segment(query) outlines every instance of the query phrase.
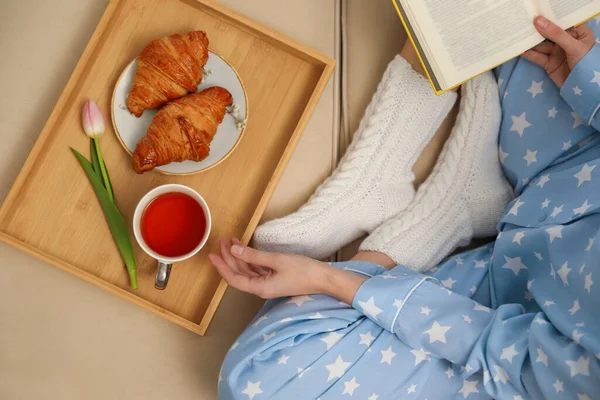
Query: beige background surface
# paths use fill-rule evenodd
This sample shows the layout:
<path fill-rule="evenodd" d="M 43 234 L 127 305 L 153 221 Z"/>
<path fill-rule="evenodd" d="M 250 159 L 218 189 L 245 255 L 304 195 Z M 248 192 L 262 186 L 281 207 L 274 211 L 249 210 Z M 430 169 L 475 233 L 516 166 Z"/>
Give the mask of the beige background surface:
<path fill-rule="evenodd" d="M 259 300 L 229 289 L 206 336 L 199 337 L 148 312 L 6 245 L 0 242 L 0 400 L 141 399 L 216 399 L 216 384 L 220 363 L 227 349 L 262 304 Z M 4 90 L 0 100 L 0 200 L 4 199 L 18 172 L 59 96 L 106 6 L 108 0 L 0 0 L 0 86 Z M 266 216 L 283 215 L 300 205 L 329 172 L 335 156 L 333 131 L 336 99 L 330 83 L 310 122 L 269 208 Z M 225 4 L 332 56 L 335 48 L 335 0 L 305 0 L 298 2 L 271 0 L 222 0 Z"/>

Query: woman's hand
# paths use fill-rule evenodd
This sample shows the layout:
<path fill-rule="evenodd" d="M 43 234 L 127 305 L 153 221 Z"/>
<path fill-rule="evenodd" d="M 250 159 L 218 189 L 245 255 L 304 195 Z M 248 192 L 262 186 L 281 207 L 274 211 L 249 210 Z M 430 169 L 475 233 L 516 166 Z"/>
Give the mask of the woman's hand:
<path fill-rule="evenodd" d="M 563 85 L 572 70 L 575 66 L 592 48 L 595 42 L 592 30 L 584 24 L 565 31 L 544 17 L 539 16 L 534 19 L 534 24 L 539 33 L 548 40 L 522 54 L 524 58 L 544 68 L 555 84 L 559 87 Z"/>
<path fill-rule="evenodd" d="M 221 256 L 209 254 L 209 258 L 225 281 L 236 289 L 253 294 L 265 299 L 320 293 L 324 293 L 350 304 L 356 292 L 365 279 L 346 271 L 341 270 L 322 262 L 298 255 L 263 252 L 243 245 L 235 238 L 230 241 L 220 240 Z"/>

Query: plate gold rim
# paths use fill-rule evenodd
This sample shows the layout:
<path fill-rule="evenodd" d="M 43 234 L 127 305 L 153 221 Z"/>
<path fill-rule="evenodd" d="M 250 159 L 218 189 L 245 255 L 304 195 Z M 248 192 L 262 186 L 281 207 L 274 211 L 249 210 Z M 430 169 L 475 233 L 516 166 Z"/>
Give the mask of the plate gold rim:
<path fill-rule="evenodd" d="M 242 129 L 236 142 L 230 150 L 220 159 L 211 165 L 203 168 L 197 171 L 176 173 L 163 171 L 156 168 L 152 171 L 165 175 L 172 176 L 189 176 L 205 172 L 217 166 L 227 159 L 238 146 L 245 134 L 247 126 L 246 124 Z M 124 142 L 117 126 L 114 115 L 116 91 L 125 73 L 135 61 L 137 59 L 134 59 L 126 65 L 118 78 L 113 90 L 111 101 L 111 118 L 114 131 L 119 142 L 126 152 L 132 157 L 133 154 Z M 246 113 L 245 117 L 247 121 L 249 117 L 249 105 L 246 88 L 237 71 L 227 59 L 220 55 L 209 49 L 209 53 L 213 54 L 223 60 L 233 71 L 241 84 L 244 96 L 246 107 Z"/>

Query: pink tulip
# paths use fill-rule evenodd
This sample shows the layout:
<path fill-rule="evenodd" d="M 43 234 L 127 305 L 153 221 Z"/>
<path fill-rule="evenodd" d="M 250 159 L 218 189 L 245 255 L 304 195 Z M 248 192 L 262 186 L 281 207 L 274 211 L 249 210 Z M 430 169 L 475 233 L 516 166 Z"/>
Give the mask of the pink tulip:
<path fill-rule="evenodd" d="M 88 100 L 83 107 L 82 118 L 83 129 L 88 137 L 95 138 L 101 136 L 104 132 L 105 128 L 104 119 L 102 114 L 97 104 L 93 100 Z"/>

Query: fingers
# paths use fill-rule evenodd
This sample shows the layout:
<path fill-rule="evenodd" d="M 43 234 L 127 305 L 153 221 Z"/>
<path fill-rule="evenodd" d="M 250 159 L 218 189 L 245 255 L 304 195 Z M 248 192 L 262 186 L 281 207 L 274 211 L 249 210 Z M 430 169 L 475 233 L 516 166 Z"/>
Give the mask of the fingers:
<path fill-rule="evenodd" d="M 209 254 L 208 257 L 219 273 L 228 284 L 237 289 L 248 293 L 255 294 L 260 293 L 261 289 L 264 284 L 263 278 L 253 278 L 240 274 L 233 270 L 231 266 L 224 261 L 221 257 L 213 254 Z"/>
<path fill-rule="evenodd" d="M 282 267 L 283 263 L 285 263 L 285 255 L 277 253 L 263 252 L 249 247 L 235 244 L 237 245 L 232 246 L 232 253 L 234 257 L 247 263 L 263 266 L 276 270 Z"/>
<path fill-rule="evenodd" d="M 533 50 L 529 50 L 522 54 L 523 58 L 524 58 L 531 62 L 540 66 L 545 69 L 547 64 L 549 60 L 549 56 L 547 55 L 532 49 Z"/>
<path fill-rule="evenodd" d="M 222 259 L 235 271 L 241 274 L 246 275 L 253 277 L 260 276 L 256 272 L 250 269 L 248 265 L 244 262 L 233 257 L 231 253 L 231 242 L 227 240 L 220 240 L 220 247 Z"/>
<path fill-rule="evenodd" d="M 269 274 L 269 270 L 266 269 L 261 266 L 253 264 L 248 264 L 249 268 L 253 271 L 257 273 L 262 276 L 266 276 Z M 232 238 L 232 243 L 235 245 L 243 246 L 243 244 L 236 238 Z"/>
<path fill-rule="evenodd" d="M 582 48 L 583 44 L 576 39 L 570 34 L 543 16 L 539 16 L 535 18 L 534 23 L 536 28 L 541 35 L 555 43 L 564 49 L 567 54 L 574 55 L 584 50 Z"/>

